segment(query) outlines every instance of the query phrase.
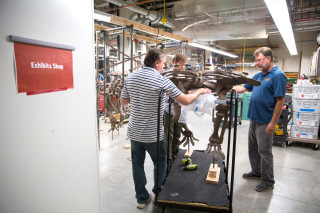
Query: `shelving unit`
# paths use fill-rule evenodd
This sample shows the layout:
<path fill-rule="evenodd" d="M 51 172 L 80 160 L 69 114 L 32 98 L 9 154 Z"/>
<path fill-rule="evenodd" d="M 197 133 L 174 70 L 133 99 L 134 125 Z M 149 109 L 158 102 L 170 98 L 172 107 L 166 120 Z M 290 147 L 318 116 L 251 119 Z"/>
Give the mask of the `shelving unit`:
<path fill-rule="evenodd" d="M 287 78 L 286 92 L 288 93 L 292 93 L 293 87 L 293 85 L 297 83 L 297 79 L 299 78 L 298 73 L 299 72 L 286 72 L 284 73 Z"/>

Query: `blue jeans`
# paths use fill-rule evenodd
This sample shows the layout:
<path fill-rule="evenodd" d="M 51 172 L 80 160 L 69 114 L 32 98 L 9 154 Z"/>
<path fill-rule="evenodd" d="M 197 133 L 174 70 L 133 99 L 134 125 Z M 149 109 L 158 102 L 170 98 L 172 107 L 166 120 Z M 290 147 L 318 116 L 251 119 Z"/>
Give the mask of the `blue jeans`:
<path fill-rule="evenodd" d="M 145 156 L 147 151 L 151 157 L 154 167 L 154 186 L 152 190 L 155 193 L 156 177 L 156 161 L 157 147 L 157 143 L 144 143 L 132 140 L 131 141 L 131 150 L 132 166 L 134 185 L 135 183 L 136 198 L 138 203 L 143 203 L 149 198 L 149 194 L 145 186 L 146 186 L 147 180 L 145 175 L 144 166 Z M 159 188 L 163 183 L 166 173 L 166 169 L 167 165 L 166 160 L 167 160 L 166 151 L 166 140 L 160 141 L 159 158 L 159 185 L 158 183 Z"/>

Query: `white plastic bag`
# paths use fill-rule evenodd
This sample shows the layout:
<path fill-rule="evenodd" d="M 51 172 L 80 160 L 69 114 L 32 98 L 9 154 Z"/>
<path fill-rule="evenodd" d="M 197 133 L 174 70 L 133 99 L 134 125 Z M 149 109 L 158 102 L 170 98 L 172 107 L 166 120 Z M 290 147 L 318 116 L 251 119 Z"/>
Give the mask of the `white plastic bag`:
<path fill-rule="evenodd" d="M 187 119 L 187 106 L 181 106 L 181 113 L 179 118 L 178 123 L 186 123 Z"/>
<path fill-rule="evenodd" d="M 205 95 L 200 95 L 197 100 L 193 103 L 187 106 L 187 110 L 192 111 L 198 113 L 200 112 L 209 114 L 210 116 L 212 113 L 212 108 L 216 107 L 215 106 L 215 102 L 217 98 L 212 94 L 203 94 Z"/>

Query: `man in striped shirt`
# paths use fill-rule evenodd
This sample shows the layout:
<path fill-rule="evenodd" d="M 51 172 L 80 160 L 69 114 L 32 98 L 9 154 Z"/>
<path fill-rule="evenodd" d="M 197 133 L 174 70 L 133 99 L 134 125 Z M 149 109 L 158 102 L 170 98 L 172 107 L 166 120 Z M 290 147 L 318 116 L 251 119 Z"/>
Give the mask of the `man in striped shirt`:
<path fill-rule="evenodd" d="M 130 104 L 131 108 L 127 134 L 131 141 L 131 146 L 132 168 L 136 194 L 137 203 L 137 208 L 143 209 L 153 197 L 145 187 L 147 182 L 144 170 L 144 165 L 146 150 L 150 155 L 154 165 L 154 186 L 152 190 L 155 193 L 156 177 L 156 164 L 157 142 L 157 122 L 158 102 L 160 91 L 163 90 L 173 98 L 183 105 L 187 105 L 193 103 L 201 94 L 210 93 L 211 90 L 203 88 L 197 90 L 193 93 L 189 94 L 184 94 L 168 79 L 161 75 L 166 59 L 164 52 L 162 50 L 154 48 L 149 50 L 146 55 L 144 61 L 145 66 L 129 75 L 123 89 L 120 101 L 122 105 Z M 166 171 L 166 143 L 163 131 L 163 120 L 164 94 L 160 105 L 160 131 L 159 170 L 159 181 L 158 186 L 161 186 L 164 180 Z"/>

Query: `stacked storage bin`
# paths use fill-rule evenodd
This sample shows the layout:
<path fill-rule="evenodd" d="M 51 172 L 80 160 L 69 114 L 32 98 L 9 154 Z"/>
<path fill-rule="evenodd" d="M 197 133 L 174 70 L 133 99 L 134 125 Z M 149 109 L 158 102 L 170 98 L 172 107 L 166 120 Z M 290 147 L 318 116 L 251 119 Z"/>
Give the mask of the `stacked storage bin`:
<path fill-rule="evenodd" d="M 320 116 L 320 85 L 293 85 L 293 122 L 291 128 L 291 134 L 290 132 L 291 137 L 310 139 L 317 139 L 318 135 Z"/>

